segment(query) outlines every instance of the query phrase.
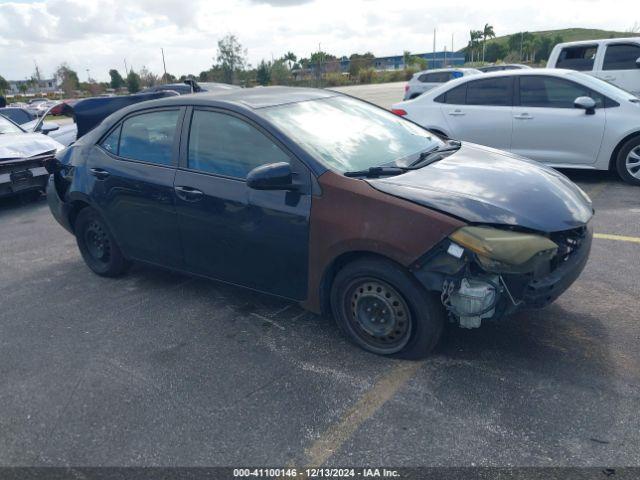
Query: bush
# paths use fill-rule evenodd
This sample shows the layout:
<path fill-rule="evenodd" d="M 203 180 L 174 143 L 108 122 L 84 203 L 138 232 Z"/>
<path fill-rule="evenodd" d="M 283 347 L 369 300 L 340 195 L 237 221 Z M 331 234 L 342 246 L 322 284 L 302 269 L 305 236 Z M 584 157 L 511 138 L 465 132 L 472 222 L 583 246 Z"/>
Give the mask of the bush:
<path fill-rule="evenodd" d="M 361 69 L 358 73 L 357 78 L 357 83 L 364 84 L 375 83 L 378 76 L 378 72 L 372 68 L 365 69 Z"/>
<path fill-rule="evenodd" d="M 352 84 L 351 83 L 348 76 L 343 74 L 339 72 L 332 72 L 325 74 L 324 78 L 326 85 L 330 87 L 333 86 L 340 86 Z"/>

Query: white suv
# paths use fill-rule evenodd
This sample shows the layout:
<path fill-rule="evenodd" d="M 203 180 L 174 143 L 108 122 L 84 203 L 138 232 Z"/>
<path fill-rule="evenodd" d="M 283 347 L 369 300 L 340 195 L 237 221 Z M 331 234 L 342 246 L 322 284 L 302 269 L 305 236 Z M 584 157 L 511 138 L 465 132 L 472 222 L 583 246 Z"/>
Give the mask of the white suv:
<path fill-rule="evenodd" d="M 442 69 L 437 69 L 421 71 L 414 74 L 405 87 L 405 91 L 404 100 L 412 99 L 433 88 L 454 79 L 470 75 L 480 74 L 480 71 L 472 68 L 446 68 Z"/>
<path fill-rule="evenodd" d="M 584 72 L 614 84 L 640 97 L 640 37 L 634 38 L 621 38 L 563 43 L 555 46 L 551 53 L 546 68 L 565 68 Z"/>
<path fill-rule="evenodd" d="M 426 93 L 415 99 L 393 105 L 392 111 L 444 136 L 501 149 L 559 168 L 615 169 L 626 182 L 640 185 L 640 99 L 616 86 L 580 72 L 556 69 L 531 69 L 489 73 L 478 77 L 467 77 L 449 82 Z"/>

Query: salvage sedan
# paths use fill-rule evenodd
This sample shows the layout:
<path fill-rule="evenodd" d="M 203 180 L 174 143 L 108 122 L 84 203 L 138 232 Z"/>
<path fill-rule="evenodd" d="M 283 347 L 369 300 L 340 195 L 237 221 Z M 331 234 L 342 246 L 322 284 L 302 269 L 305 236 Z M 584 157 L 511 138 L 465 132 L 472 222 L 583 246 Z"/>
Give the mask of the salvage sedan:
<path fill-rule="evenodd" d="M 89 268 L 102 276 L 120 276 L 134 260 L 207 277 L 298 301 L 311 312 L 332 312 L 341 330 L 356 344 L 378 354 L 412 358 L 424 357 L 437 343 L 446 320 L 471 329 L 526 307 L 541 307 L 555 300 L 578 276 L 587 262 L 592 235 L 589 223 L 593 213 L 589 197 L 563 175 L 551 169 L 504 152 L 471 144 L 444 140 L 413 123 L 367 103 L 330 91 L 272 87 L 176 97 L 139 103 L 116 112 L 57 157 L 48 167 L 53 173 L 48 196 L 53 216 L 76 237 L 79 249 Z"/>
<path fill-rule="evenodd" d="M 44 191 L 47 185 L 49 174 L 44 166 L 44 162 L 52 159 L 57 152 L 64 148 L 60 143 L 40 133 L 28 133 L 15 123 L 0 115 L 0 197 L 5 197 L 28 191 L 39 190 Z"/>

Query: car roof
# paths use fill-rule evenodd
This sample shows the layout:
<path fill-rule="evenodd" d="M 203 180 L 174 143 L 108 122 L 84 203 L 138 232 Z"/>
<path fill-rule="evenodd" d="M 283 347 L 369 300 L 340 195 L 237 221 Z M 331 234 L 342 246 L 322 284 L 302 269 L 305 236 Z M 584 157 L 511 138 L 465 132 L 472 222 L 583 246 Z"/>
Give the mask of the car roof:
<path fill-rule="evenodd" d="M 556 44 L 554 48 L 559 48 L 571 46 L 580 46 L 597 44 L 608 43 L 622 43 L 631 41 L 634 42 L 640 42 L 640 35 L 635 37 L 630 37 L 610 38 L 606 39 L 586 40 L 567 42 Z"/>
<path fill-rule="evenodd" d="M 417 72 L 413 75 L 416 76 L 421 75 L 427 73 L 436 73 L 443 72 L 460 71 L 464 72 L 471 71 L 478 71 L 478 70 L 474 68 L 464 67 L 446 67 L 448 68 L 433 69 L 429 69 Z"/>
<path fill-rule="evenodd" d="M 152 104 L 156 106 L 179 104 L 198 105 L 203 106 L 222 103 L 233 104 L 251 109 L 257 109 L 287 104 L 333 97 L 342 95 L 340 93 L 321 89 L 272 86 L 274 87 L 260 87 L 233 89 L 223 89 L 216 91 L 208 91 L 185 95 L 166 98 L 144 102 L 134 105 L 142 107 Z"/>

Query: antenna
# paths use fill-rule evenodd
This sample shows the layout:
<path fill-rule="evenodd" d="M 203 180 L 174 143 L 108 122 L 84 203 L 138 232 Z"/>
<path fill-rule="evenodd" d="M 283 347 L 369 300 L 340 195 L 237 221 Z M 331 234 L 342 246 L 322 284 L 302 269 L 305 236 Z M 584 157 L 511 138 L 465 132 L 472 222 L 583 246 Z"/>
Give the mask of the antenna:
<path fill-rule="evenodd" d="M 161 48 L 162 57 L 164 72 L 164 81 L 166 84 L 167 80 L 167 76 L 166 65 L 165 61 L 164 52 L 163 48 Z"/>

